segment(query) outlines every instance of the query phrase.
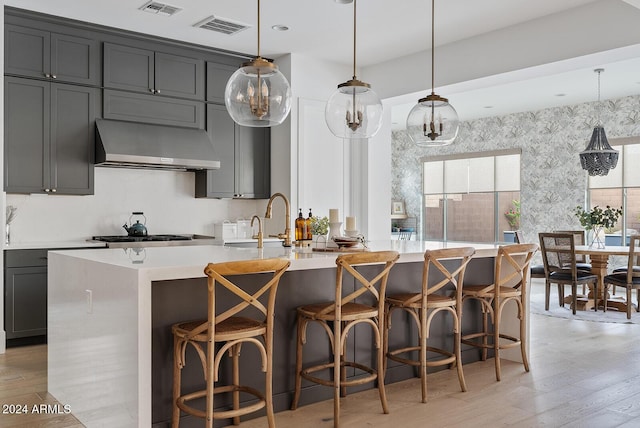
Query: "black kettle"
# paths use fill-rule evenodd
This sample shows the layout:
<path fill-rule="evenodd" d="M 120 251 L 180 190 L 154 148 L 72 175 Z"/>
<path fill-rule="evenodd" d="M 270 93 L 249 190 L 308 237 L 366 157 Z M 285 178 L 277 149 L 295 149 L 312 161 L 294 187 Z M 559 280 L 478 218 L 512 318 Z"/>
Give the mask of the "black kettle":
<path fill-rule="evenodd" d="M 146 218 L 142 212 L 133 212 L 129 219 L 130 227 L 126 223 L 122 226 L 127 232 L 129 236 L 139 237 L 143 236 L 147 236 L 147 229 L 145 225 L 146 223 Z M 142 216 L 144 222 L 140 224 L 140 220 L 136 220 L 136 223 L 132 223 L 132 218 L 135 216 Z"/>

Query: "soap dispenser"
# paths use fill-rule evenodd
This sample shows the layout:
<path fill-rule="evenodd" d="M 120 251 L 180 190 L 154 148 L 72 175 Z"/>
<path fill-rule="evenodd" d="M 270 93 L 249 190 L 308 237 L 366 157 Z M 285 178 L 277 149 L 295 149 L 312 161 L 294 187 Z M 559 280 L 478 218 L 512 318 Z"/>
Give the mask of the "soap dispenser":
<path fill-rule="evenodd" d="M 299 242 L 300 241 L 304 239 L 306 239 L 306 221 L 303 217 L 302 209 L 300 207 L 298 217 L 295 222 L 295 240 Z"/>

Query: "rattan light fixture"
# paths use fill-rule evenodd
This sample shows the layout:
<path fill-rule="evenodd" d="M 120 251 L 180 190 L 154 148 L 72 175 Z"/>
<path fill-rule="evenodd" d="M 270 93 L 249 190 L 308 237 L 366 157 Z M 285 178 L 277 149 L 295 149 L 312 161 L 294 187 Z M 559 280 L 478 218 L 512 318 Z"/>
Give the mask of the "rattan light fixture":
<path fill-rule="evenodd" d="M 432 30 L 431 37 L 431 93 L 424 98 L 420 99 L 410 112 L 407 118 L 406 125 L 406 129 L 408 134 L 415 144 L 426 147 L 432 147 L 445 146 L 451 144 L 457 136 L 459 128 L 459 121 L 457 113 L 453 106 L 449 104 L 448 99 L 435 94 L 434 90 L 435 86 L 435 32 L 434 28 L 435 16 L 435 0 L 432 0 L 431 23 Z"/>
<path fill-rule="evenodd" d="M 594 176 L 606 176 L 610 170 L 615 168 L 617 164 L 619 153 L 611 147 L 607 140 L 604 128 L 601 123 L 600 82 L 600 76 L 604 69 L 599 68 L 594 70 L 598 75 L 598 104 L 596 108 L 597 112 L 597 121 L 592 134 L 591 139 L 585 150 L 580 153 L 580 159 L 582 168 L 588 171 L 589 175 Z"/>
<path fill-rule="evenodd" d="M 283 122 L 289 113 L 291 106 L 291 88 L 286 78 L 278 69 L 277 65 L 262 58 L 260 54 L 260 0 L 257 0 L 257 56 L 253 60 L 243 63 L 239 69 L 232 75 L 227 83 L 225 93 L 225 104 L 228 111 L 233 120 L 240 125 L 252 127 L 267 127 L 277 125 Z"/>
<path fill-rule="evenodd" d="M 371 138 L 381 129 L 383 108 L 380 98 L 371 88 L 369 84 L 356 79 L 356 4 L 357 0 L 353 0 L 353 75 L 352 79 L 338 85 L 337 89 L 328 100 L 325 110 L 325 121 L 333 134 L 341 138 Z"/>

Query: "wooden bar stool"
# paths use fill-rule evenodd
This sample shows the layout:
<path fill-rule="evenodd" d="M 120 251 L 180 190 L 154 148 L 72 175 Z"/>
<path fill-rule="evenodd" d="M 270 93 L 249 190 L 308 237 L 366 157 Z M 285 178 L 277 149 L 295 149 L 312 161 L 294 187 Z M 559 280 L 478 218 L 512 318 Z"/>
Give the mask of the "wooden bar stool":
<path fill-rule="evenodd" d="M 302 377 L 317 384 L 334 387 L 334 427 L 339 427 L 340 405 L 340 396 L 346 396 L 346 387 L 360 385 L 377 380 L 378 390 L 384 413 L 389 413 L 384 386 L 384 359 L 383 338 L 384 316 L 384 298 L 389 271 L 398 259 L 400 255 L 394 251 L 381 251 L 344 254 L 336 258 L 337 269 L 335 291 L 335 301 L 302 306 L 297 309 L 296 384 L 291 410 L 297 409 L 300 396 Z M 352 328 L 360 323 L 369 324 L 372 328 L 377 351 L 377 365 L 376 369 L 354 361 L 346 361 L 346 351 L 347 335 Z M 311 366 L 303 369 L 302 364 L 302 351 L 306 338 L 307 325 L 311 322 L 319 322 L 326 332 L 332 347 L 332 361 Z M 369 374 L 346 380 L 346 367 L 351 367 Z M 354 280 L 353 290 L 343 297 L 343 284 L 350 275 Z M 334 369 L 332 378 L 323 379 L 313 375 L 322 370 Z M 368 297 L 374 299 L 374 304 L 355 303 L 357 297 L 361 301 Z M 355 267 L 365 265 L 372 265 L 365 268 L 365 273 Z M 365 278 L 371 271 L 375 271 L 370 279 Z M 350 289 L 352 283 L 347 283 Z"/>
<path fill-rule="evenodd" d="M 384 340 L 386 357 L 397 362 L 419 367 L 422 389 L 422 402 L 427 403 L 427 367 L 433 367 L 445 365 L 456 365 L 461 389 L 466 392 L 466 385 L 463 374 L 460 350 L 461 328 L 460 324 L 462 305 L 462 287 L 466 267 L 475 251 L 472 247 L 457 248 L 436 250 L 427 250 L 424 255 L 424 265 L 423 270 L 421 292 L 390 295 L 386 297 L 386 324 Z M 391 327 L 392 315 L 395 310 L 408 313 L 416 324 L 418 335 L 418 345 L 410 346 L 388 351 L 388 338 Z M 452 314 L 454 338 L 453 351 L 429 346 L 427 342 L 431 323 L 435 315 L 442 311 Z M 419 360 L 399 355 L 419 351 Z M 427 360 L 427 352 L 435 353 L 439 355 L 438 359 Z M 451 259 L 444 263 L 454 266 L 450 269 L 443 264 L 444 259 Z"/>
<path fill-rule="evenodd" d="M 172 427 L 179 427 L 180 411 L 205 419 L 205 427 L 213 428 L 214 420 L 232 418 L 236 426 L 240 421 L 240 417 L 266 407 L 269 428 L 275 427 L 272 400 L 272 360 L 274 309 L 277 288 L 281 277 L 290 264 L 287 259 L 263 259 L 210 264 L 204 269 L 208 277 L 208 319 L 173 324 L 172 329 L 174 340 L 173 410 Z M 261 370 L 266 373 L 264 393 L 248 386 L 240 385 L 239 354 L 243 343 L 249 343 L 256 346 L 261 356 Z M 206 389 L 181 394 L 181 370 L 186 365 L 185 356 L 188 344 L 194 347 L 202 365 Z M 250 294 L 232 282 L 233 276 L 271 272 L 272 275 L 256 276 L 256 281 L 267 280 L 255 293 Z M 231 385 L 217 386 L 221 359 L 228 350 L 232 361 L 232 374 L 233 380 Z M 221 286 L 239 302 L 222 313 L 216 315 L 216 288 Z M 214 394 L 232 393 L 233 408 L 229 410 L 214 411 Z M 254 396 L 259 400 L 241 408 L 240 391 Z M 191 406 L 188 401 L 205 397 L 205 410 Z M 245 315 L 245 309 L 258 310 L 265 318 L 256 319 Z"/>
<path fill-rule="evenodd" d="M 531 259 L 538 248 L 538 244 L 513 244 L 499 247 L 494 266 L 494 283 L 486 285 L 473 285 L 463 287 L 463 303 L 468 300 L 475 300 L 481 303 L 483 318 L 483 331 L 462 335 L 461 343 L 482 349 L 482 361 L 486 360 L 488 349 L 494 349 L 496 380 L 500 381 L 501 374 L 500 359 L 500 351 L 519 346 L 525 370 L 529 372 L 529 365 L 526 350 L 526 319 L 525 303 L 528 298 L 527 293 L 527 285 Z M 501 332 L 502 315 L 505 305 L 512 300 L 517 304 L 520 331 L 518 337 L 508 335 Z M 489 331 L 488 318 L 490 314 L 493 324 L 493 331 Z"/>

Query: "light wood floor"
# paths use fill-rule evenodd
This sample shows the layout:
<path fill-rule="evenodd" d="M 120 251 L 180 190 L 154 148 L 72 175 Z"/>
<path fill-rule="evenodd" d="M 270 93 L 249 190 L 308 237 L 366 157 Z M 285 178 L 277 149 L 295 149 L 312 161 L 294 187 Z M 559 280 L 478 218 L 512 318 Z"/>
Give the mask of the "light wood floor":
<path fill-rule="evenodd" d="M 464 365 L 468 391 L 461 393 L 455 372 L 447 370 L 429 375 L 429 403 L 420 403 L 419 381 L 415 379 L 387 386 L 390 415 L 382 414 L 376 390 L 350 395 L 341 401 L 343 427 L 486 427 L 490 426 L 539 427 L 577 427 L 582 428 L 639 427 L 640 406 L 640 325 L 590 322 L 533 315 L 531 322 L 531 372 L 525 373 L 522 365 L 504 361 L 501 383 L 495 381 L 493 360 Z M 39 404 L 56 402 L 46 391 L 46 345 L 10 349 L 0 357 L 0 404 Z M 276 414 L 277 428 L 332 427 L 332 401 L 327 401 Z M 72 415 L 0 415 L 0 427 L 83 427 Z M 247 428 L 267 426 L 265 418 L 244 421 L 241 426 Z"/>

